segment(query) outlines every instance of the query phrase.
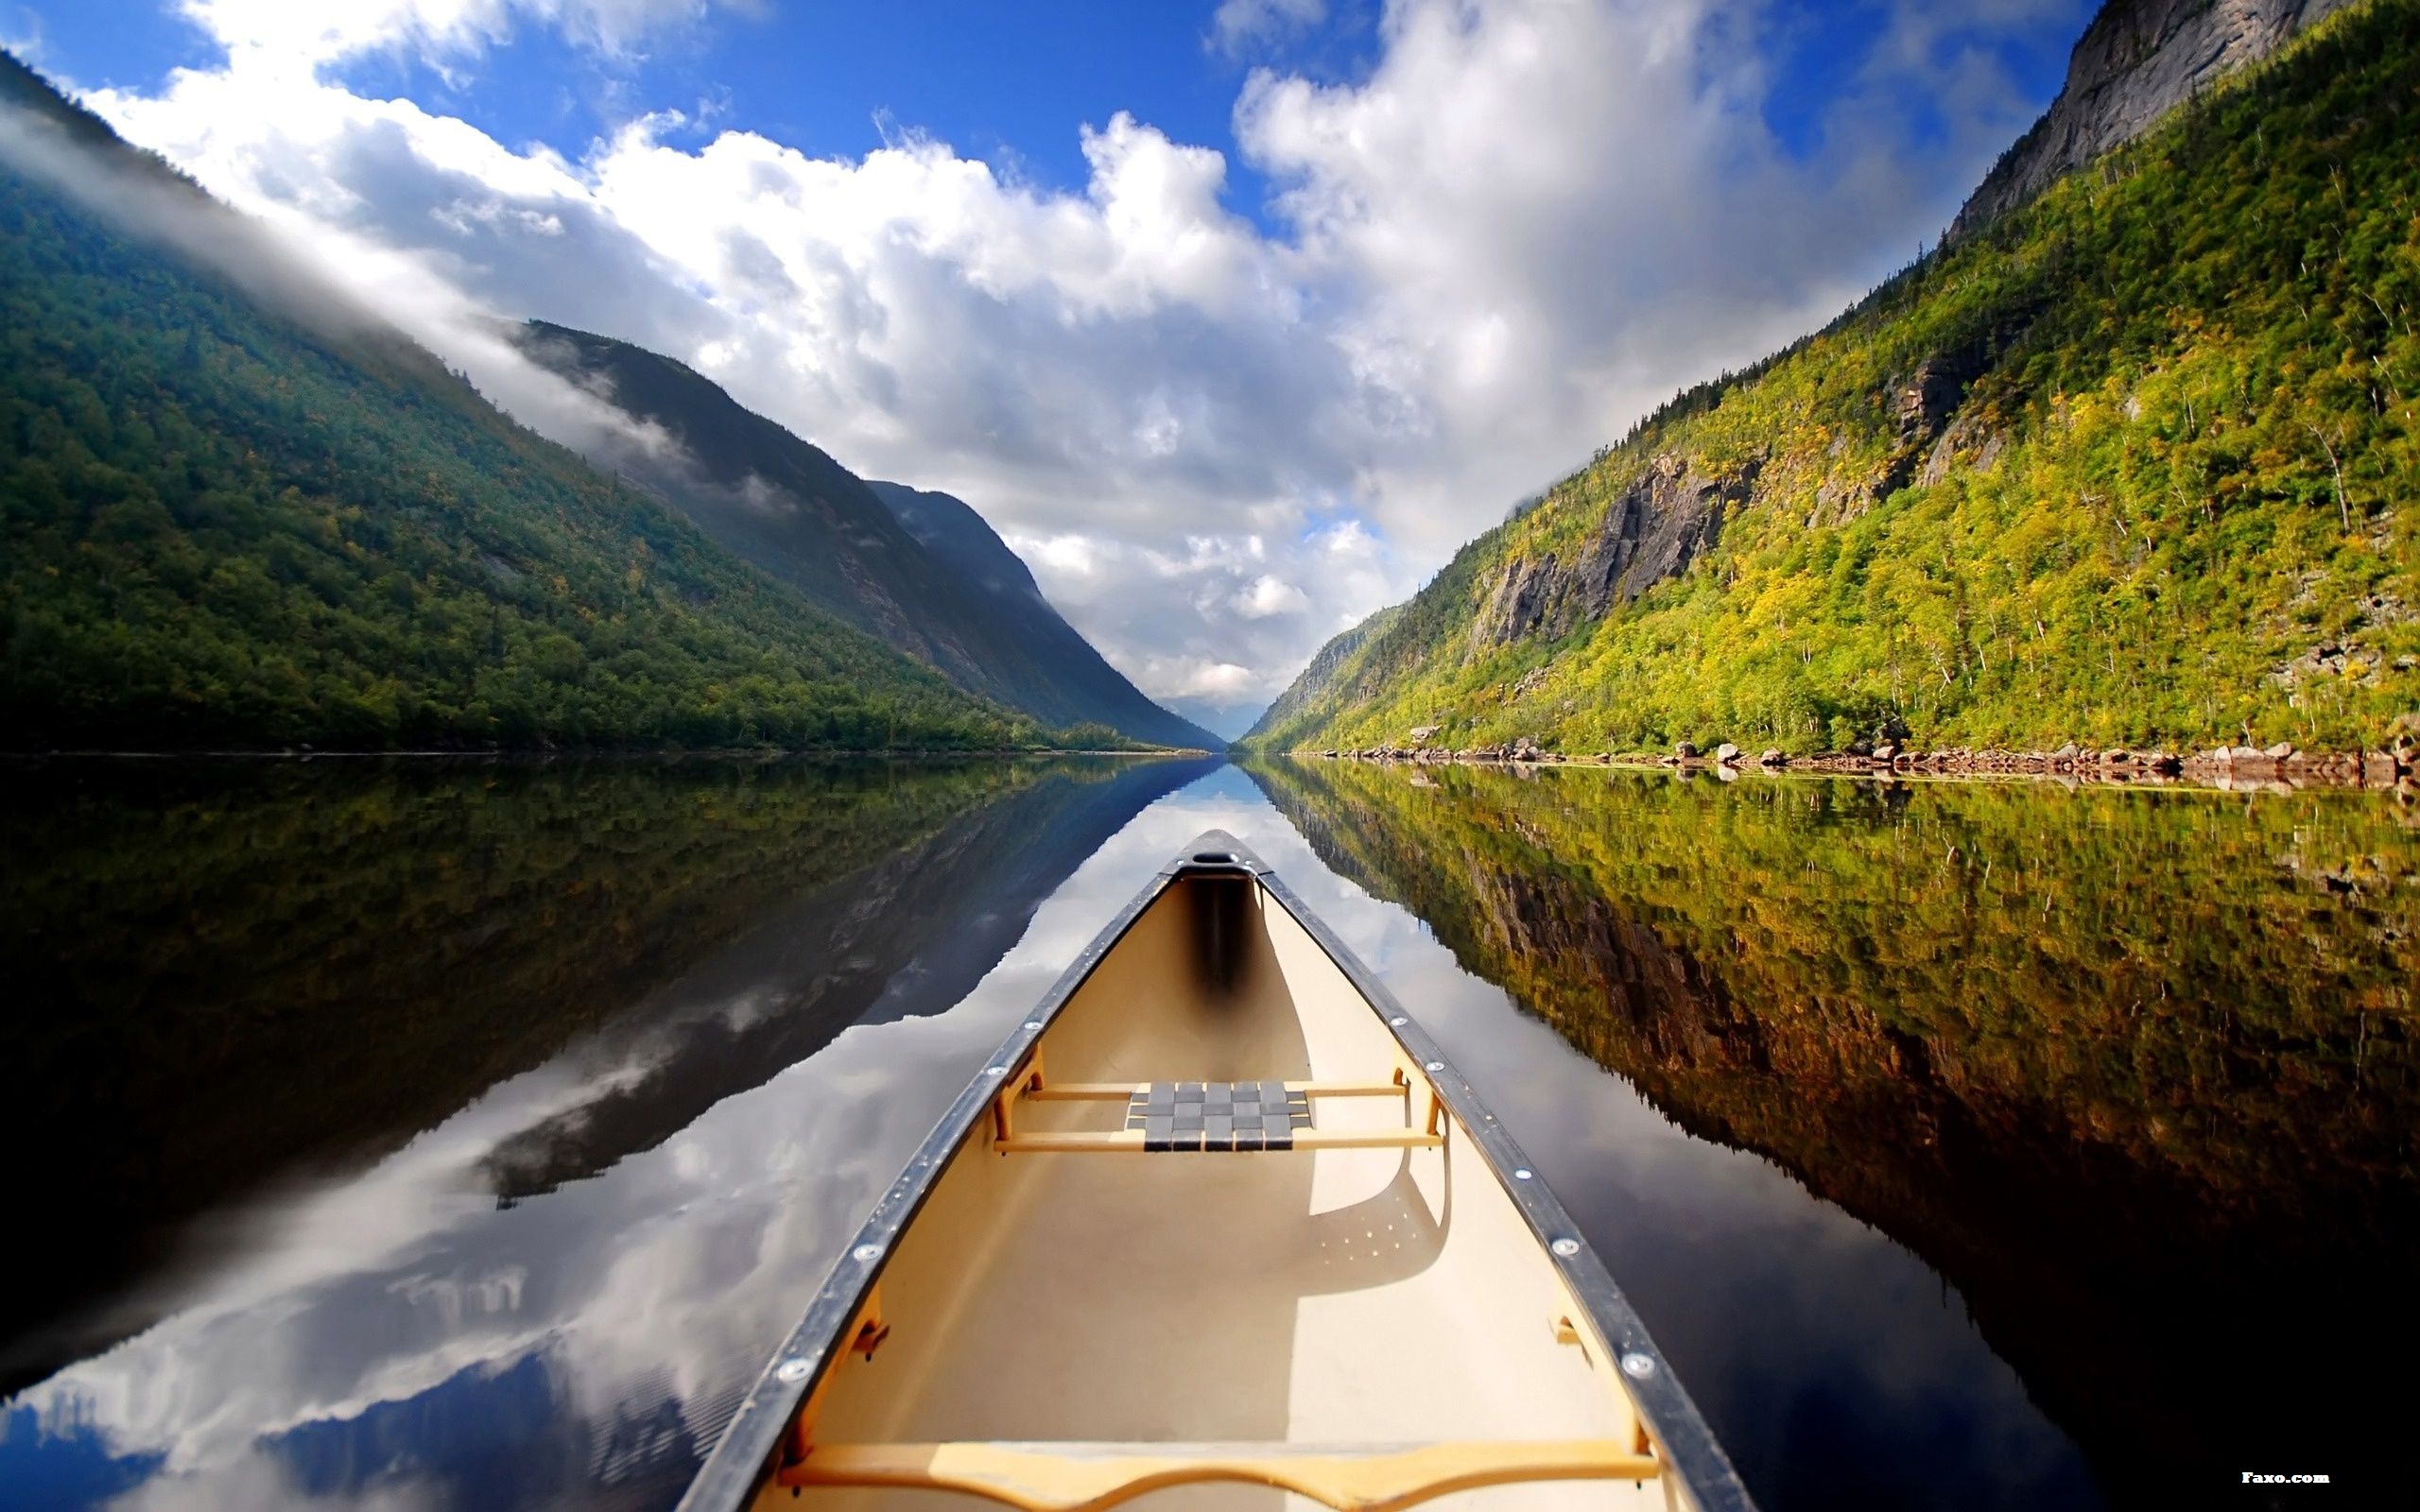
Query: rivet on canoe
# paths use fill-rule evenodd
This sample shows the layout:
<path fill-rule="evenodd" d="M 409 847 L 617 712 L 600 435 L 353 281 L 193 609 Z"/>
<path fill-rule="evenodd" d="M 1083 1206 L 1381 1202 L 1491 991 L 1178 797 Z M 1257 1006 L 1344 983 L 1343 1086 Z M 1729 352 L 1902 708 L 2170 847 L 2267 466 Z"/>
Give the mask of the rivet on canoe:
<path fill-rule="evenodd" d="M 776 1379 L 785 1383 L 795 1384 L 806 1379 L 812 1371 L 811 1363 L 805 1359 L 794 1357 L 784 1361 L 775 1369 Z"/>
<path fill-rule="evenodd" d="M 1022 1027 L 1027 1031 L 1034 1031 L 1043 1028 L 1041 1021 L 1026 1021 Z"/>
<path fill-rule="evenodd" d="M 1006 1075 L 1009 1068 L 1002 1066 L 991 1066 L 986 1068 L 984 1074 L 988 1076 L 997 1077 Z"/>
<path fill-rule="evenodd" d="M 1559 1257 L 1568 1258 L 1579 1254 L 1582 1248 L 1581 1243 L 1574 1238 L 1564 1237 L 1553 1240 L 1549 1246 L 1552 1253 Z"/>
<path fill-rule="evenodd" d="M 861 1263 L 870 1263 L 881 1258 L 883 1251 L 879 1245 L 867 1244 L 856 1246 L 852 1250 L 852 1258 Z"/>
<path fill-rule="evenodd" d="M 1530 1169 L 1523 1168 L 1514 1170 L 1513 1175 L 1515 1179 L 1524 1181 L 1532 1179 L 1533 1173 Z"/>
<path fill-rule="evenodd" d="M 1647 1379 L 1655 1374 L 1657 1368 L 1656 1362 L 1650 1356 L 1642 1352 L 1632 1351 L 1620 1356 L 1620 1367 L 1625 1374 L 1634 1379 Z"/>
<path fill-rule="evenodd" d="M 1397 1015 L 1390 1018 L 1388 1022 L 1391 1026 L 1400 1027 L 1406 1025 L 1408 1019 L 1404 1016 Z"/>
<path fill-rule="evenodd" d="M 1441 1073 L 1444 1068 L 1444 1063 L 1441 1061 L 1430 1061 L 1426 1063 L 1424 1069 L 1430 1073 Z"/>

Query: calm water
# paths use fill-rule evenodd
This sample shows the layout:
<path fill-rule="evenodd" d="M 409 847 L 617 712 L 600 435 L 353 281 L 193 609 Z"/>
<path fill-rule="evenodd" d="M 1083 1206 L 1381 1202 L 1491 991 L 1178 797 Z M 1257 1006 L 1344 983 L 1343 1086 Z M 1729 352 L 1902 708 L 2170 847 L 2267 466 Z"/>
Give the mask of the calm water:
<path fill-rule="evenodd" d="M 2169 793 L 1362 767 L 1341 765 L 1070 764 L 116 766 L 12 770 L 0 891 L 0 1105 L 9 1122 L 18 1280 L 0 1298 L 0 1498 L 9 1506 L 667 1507 L 838 1247 L 949 1099 L 1109 913 L 1201 829 L 1232 829 L 1274 863 L 1434 1029 L 1602 1249 L 1768 1508 L 2256 1503 L 2241 1470 L 2327 1470 L 2334 1505 L 2413 1503 L 2405 1375 L 2420 1336 L 2414 976 L 2420 976 L 2420 816 L 2374 796 Z"/>

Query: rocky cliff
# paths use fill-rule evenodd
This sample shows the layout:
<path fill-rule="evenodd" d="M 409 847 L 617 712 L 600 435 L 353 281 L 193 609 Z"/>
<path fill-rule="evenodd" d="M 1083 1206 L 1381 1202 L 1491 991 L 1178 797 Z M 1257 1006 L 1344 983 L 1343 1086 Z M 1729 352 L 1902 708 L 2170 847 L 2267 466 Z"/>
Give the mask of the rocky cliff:
<path fill-rule="evenodd" d="M 1538 635 L 1554 638 L 1604 615 L 1615 604 L 1632 602 L 1656 584 L 1681 575 L 1697 557 L 1719 541 L 1726 509 L 1747 500 L 1761 459 L 1751 458 L 1731 477 L 1708 476 L 1678 457 L 1658 455 L 1616 499 L 1600 522 L 1560 559 L 1553 550 L 1534 558 L 1508 560 L 1496 574 L 1472 627 L 1471 648 L 1479 652 Z"/>
<path fill-rule="evenodd" d="M 1962 210 L 1950 231 L 1954 240 L 2031 198 L 2061 176 L 2143 134 L 2177 106 L 2250 62 L 2266 58 L 2307 26 L 2343 8 L 2349 0 L 2115 0 L 2101 10 L 2075 47 L 2063 91 L 2044 116 L 2006 153 Z"/>

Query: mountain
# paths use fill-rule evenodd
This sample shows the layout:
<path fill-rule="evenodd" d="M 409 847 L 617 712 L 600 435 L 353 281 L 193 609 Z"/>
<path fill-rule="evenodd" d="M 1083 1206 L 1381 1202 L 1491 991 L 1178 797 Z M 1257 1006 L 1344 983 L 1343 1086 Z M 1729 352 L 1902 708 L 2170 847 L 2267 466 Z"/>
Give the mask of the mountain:
<path fill-rule="evenodd" d="M 1062 723 L 1090 722 L 1107 725 L 1132 738 L 1177 748 L 1224 750 L 1229 741 L 1153 702 L 1104 659 L 1045 598 L 1027 565 L 973 507 L 953 495 L 874 480 L 869 486 L 903 526 L 1009 628 L 1035 663 L 1050 670 L 1049 680 L 1010 701 L 1040 717 Z"/>
<path fill-rule="evenodd" d="M 24 747 L 506 745 L 1001 747 L 1043 739 L 1033 720 L 972 696 L 738 560 L 681 516 L 521 428 L 381 318 L 319 284 L 266 234 L 0 54 L 0 744 Z"/>
<path fill-rule="evenodd" d="M 1400 617 L 1406 606 L 1384 608 L 1327 642 L 1295 679 L 1262 713 L 1245 739 L 1252 741 L 1264 730 L 1292 728 L 1308 719 L 1316 718 L 1322 693 L 1355 665 L 1364 646 L 1384 636 Z"/>
<path fill-rule="evenodd" d="M 1530 736 L 1564 750 L 1639 750 L 1682 739 L 1806 751 L 1888 735 L 1929 744 L 2375 743 L 2420 709 L 2420 477 L 2411 387 L 2420 375 L 2420 230 L 2413 101 L 2420 89 L 2420 5 L 2369 0 L 2308 28 L 2267 64 L 2204 91 L 2150 134 L 1967 230 L 1820 332 L 1750 369 L 1681 394 L 1530 508 L 1471 543 L 1385 624 L 1325 654 L 1246 740 L 1268 748 L 1397 744 L 1434 725 L 1433 745 L 1464 749 Z M 2096 38 L 2162 34 L 2145 19 L 2187 14 L 2162 0 L 2118 1 L 2093 25 Z M 2066 94 L 2118 121 L 2134 97 L 2078 77 Z M 2079 47 L 2078 68 L 2105 75 L 2107 48 Z M 2128 77 L 2169 81 L 2172 68 L 2145 64 Z M 2050 163 L 2058 152 L 2037 145 L 2014 161 Z"/>
<path fill-rule="evenodd" d="M 616 339 L 533 320 L 518 333 L 522 351 L 671 439 L 672 449 L 634 445 L 614 459 L 615 467 L 739 556 L 801 591 L 817 605 L 930 665 L 967 691 L 1026 712 L 1050 726 L 1100 725 L 1134 740 L 1184 748 L 1221 749 L 1226 743 L 1153 704 L 1103 660 L 1044 599 L 1027 569 L 972 508 L 953 498 L 862 480 L 819 448 L 737 404 L 718 385 L 670 358 Z"/>
<path fill-rule="evenodd" d="M 2107 5 L 2076 45 L 2063 91 L 2037 124 L 2006 153 L 1962 210 L 1949 233 L 1953 240 L 2026 201 L 2061 177 L 2141 135 L 2177 106 L 2245 65 L 2267 58 L 2300 31 L 2343 8 L 2347 0 L 2148 0 Z"/>

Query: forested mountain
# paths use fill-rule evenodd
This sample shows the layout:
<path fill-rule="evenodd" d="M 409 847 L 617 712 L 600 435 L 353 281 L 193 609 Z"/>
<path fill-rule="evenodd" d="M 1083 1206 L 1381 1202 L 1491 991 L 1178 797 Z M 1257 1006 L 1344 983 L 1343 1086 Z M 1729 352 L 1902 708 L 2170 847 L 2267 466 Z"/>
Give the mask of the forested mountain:
<path fill-rule="evenodd" d="M 1642 749 L 1683 738 L 1808 751 L 1906 730 L 1921 744 L 2372 743 L 2420 705 L 2420 483 L 2412 397 L 2420 356 L 2420 3 L 2370 0 L 2310 28 L 2269 63 L 2200 92 L 2155 130 L 1962 234 L 1875 292 L 1830 327 L 1754 368 L 1681 395 L 1514 519 L 1477 540 L 1376 631 L 1322 658 L 1247 739 L 1270 747 L 1393 743 L 1433 725 L 1432 745 L 1465 748 L 1530 736 L 1564 750 Z M 2114 0 L 2093 34 L 2174 9 L 2166 0 Z"/>
<path fill-rule="evenodd" d="M 802 591 L 816 604 L 940 670 L 961 688 L 1032 714 L 1048 726 L 1097 724 L 1150 744 L 1217 750 L 1226 743 L 1155 705 L 1104 661 L 1043 598 L 1025 567 L 970 507 L 953 498 L 863 481 L 819 448 L 737 404 L 719 386 L 673 359 L 619 340 L 533 320 L 519 330 L 522 351 L 671 438 L 675 451 L 632 446 L 615 466 L 739 556 Z"/>
<path fill-rule="evenodd" d="M 1230 742 L 1154 703 L 1113 666 L 1046 600 L 1027 565 L 971 506 L 950 494 L 873 480 L 869 486 L 914 538 L 977 596 L 1030 661 L 1046 670 L 1049 679 L 1008 701 L 1053 721 L 1102 723 L 1138 740 L 1183 748 L 1223 750 Z"/>
<path fill-rule="evenodd" d="M 977 698 L 736 559 L 680 515 L 517 426 L 387 323 L 316 286 L 265 234 L 0 54 L 0 729 L 9 747 L 508 744 L 989 747 L 1045 739 L 1031 718 Z"/>

